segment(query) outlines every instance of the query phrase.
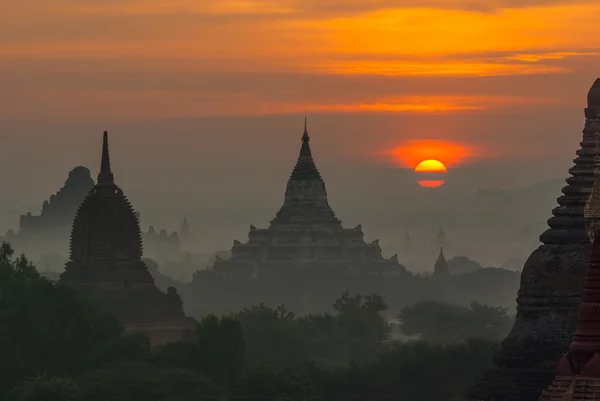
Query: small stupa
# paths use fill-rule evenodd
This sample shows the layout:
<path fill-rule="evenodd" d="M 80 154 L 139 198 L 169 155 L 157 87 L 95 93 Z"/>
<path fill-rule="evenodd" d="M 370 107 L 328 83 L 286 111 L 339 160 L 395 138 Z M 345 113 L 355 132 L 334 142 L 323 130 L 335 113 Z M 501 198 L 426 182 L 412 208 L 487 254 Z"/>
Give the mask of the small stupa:
<path fill-rule="evenodd" d="M 449 278 L 450 276 L 448 264 L 445 256 L 443 252 L 443 247 L 440 247 L 440 251 L 438 257 L 434 266 L 434 270 L 432 275 L 432 279 L 440 280 Z"/>
<path fill-rule="evenodd" d="M 182 339 L 187 331 L 194 326 L 194 321 L 184 315 L 181 299 L 174 288 L 170 288 L 167 294 L 159 291 L 148 269 L 142 259 L 142 241 L 138 217 L 120 187 L 116 186 L 111 169 L 108 144 L 108 135 L 105 130 L 103 138 L 101 167 L 96 184 L 80 205 L 72 225 L 70 248 L 70 259 L 60 279 L 61 283 L 71 286 L 78 291 L 103 303 L 124 325 L 127 331 L 140 331 L 146 333 L 154 345 Z"/>

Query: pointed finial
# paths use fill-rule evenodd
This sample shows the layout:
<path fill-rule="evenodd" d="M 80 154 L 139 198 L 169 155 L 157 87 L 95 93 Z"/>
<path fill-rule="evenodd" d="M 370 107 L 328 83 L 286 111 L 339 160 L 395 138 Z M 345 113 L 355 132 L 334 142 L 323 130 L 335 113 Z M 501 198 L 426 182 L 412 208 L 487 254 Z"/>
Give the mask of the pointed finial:
<path fill-rule="evenodd" d="M 109 149 L 108 144 L 108 135 L 107 131 L 104 131 L 103 136 L 102 154 L 100 171 L 98 175 L 98 184 L 114 184 L 114 177 L 111 170 L 110 161 Z"/>
<path fill-rule="evenodd" d="M 307 130 L 307 112 L 305 111 L 304 129 L 304 132 L 302 138 L 302 142 L 309 142 L 310 140 Z"/>

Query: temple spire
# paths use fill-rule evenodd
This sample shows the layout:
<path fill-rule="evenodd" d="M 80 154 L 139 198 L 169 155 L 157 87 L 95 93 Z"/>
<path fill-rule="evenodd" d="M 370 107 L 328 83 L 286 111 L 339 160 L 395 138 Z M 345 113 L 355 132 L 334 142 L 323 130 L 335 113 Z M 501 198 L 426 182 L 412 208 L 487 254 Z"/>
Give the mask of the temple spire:
<path fill-rule="evenodd" d="M 307 117 L 305 113 L 304 131 L 302 137 L 302 144 L 297 162 L 290 179 L 293 180 L 301 180 L 322 179 L 314 162 L 311 150 L 309 143 L 310 139 L 307 129 Z"/>
<path fill-rule="evenodd" d="M 114 185 L 114 177 L 111 170 L 110 161 L 109 149 L 108 144 L 108 135 L 107 131 L 104 131 L 103 136 L 102 154 L 100 171 L 98 175 L 97 184 L 110 185 Z"/>
<path fill-rule="evenodd" d="M 304 128 L 304 132 L 302 138 L 302 142 L 304 143 L 308 143 L 310 140 L 307 129 L 307 113 L 305 110 Z"/>

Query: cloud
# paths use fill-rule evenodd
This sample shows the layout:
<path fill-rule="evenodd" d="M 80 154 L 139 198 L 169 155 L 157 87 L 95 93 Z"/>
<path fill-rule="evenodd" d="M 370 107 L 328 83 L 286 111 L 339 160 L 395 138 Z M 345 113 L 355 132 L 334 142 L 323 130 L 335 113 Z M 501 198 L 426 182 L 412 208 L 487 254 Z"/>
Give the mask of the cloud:
<path fill-rule="evenodd" d="M 271 115 L 296 113 L 300 110 L 328 113 L 425 113 L 468 112 L 556 103 L 558 99 L 528 97 L 490 96 L 424 95 L 414 94 L 391 96 L 359 96 L 355 99 L 325 98 L 321 95 L 304 97 L 295 100 L 264 97 L 242 92 L 210 92 L 183 90 L 71 90 L 58 89 L 49 90 L 34 89 L 7 91 L 0 103 L 1 117 L 23 119 L 62 119 L 85 120 L 100 116 L 110 121 L 167 118 L 181 118 L 205 116 L 218 116 Z"/>

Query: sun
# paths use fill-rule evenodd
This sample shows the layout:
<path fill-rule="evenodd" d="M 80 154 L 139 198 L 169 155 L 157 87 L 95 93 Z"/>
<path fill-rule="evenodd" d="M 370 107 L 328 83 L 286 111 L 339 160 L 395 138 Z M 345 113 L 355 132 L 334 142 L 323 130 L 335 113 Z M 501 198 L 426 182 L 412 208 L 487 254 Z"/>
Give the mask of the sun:
<path fill-rule="evenodd" d="M 431 159 L 421 161 L 415 168 L 414 171 L 418 173 L 420 172 L 439 173 L 446 173 L 447 169 L 445 165 L 441 162 L 437 160 Z"/>
<path fill-rule="evenodd" d="M 414 170 L 418 178 L 416 183 L 425 188 L 436 188 L 444 185 L 445 181 L 444 179 L 447 172 L 446 166 L 438 160 L 434 159 L 427 159 L 418 163 Z"/>

